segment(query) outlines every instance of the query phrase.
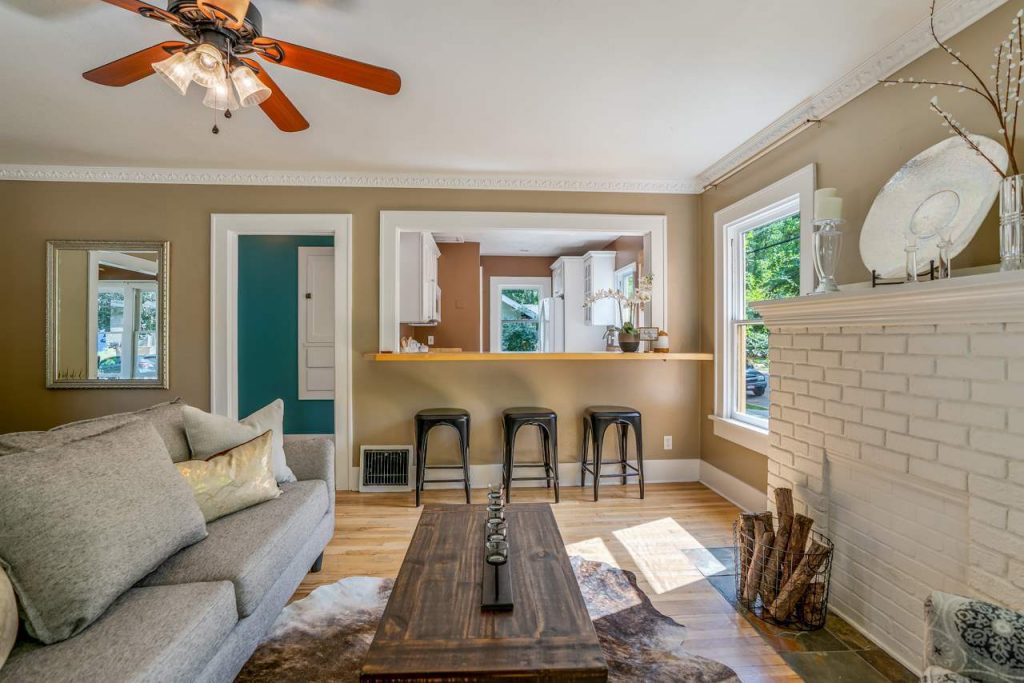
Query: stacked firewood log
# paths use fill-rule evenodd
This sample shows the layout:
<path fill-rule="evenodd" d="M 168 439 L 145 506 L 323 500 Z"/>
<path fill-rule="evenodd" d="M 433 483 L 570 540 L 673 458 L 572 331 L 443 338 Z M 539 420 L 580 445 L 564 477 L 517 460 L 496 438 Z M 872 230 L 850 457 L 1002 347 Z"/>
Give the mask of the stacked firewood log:
<path fill-rule="evenodd" d="M 761 615 L 781 623 L 791 623 L 812 628 L 818 627 L 822 624 L 827 576 L 820 580 L 819 573 L 832 553 L 831 546 L 810 539 L 813 519 L 794 512 L 791 489 L 777 488 L 775 492 L 777 515 L 775 520 L 770 512 L 742 514 L 739 521 L 737 600 L 752 610 L 760 597 Z"/>

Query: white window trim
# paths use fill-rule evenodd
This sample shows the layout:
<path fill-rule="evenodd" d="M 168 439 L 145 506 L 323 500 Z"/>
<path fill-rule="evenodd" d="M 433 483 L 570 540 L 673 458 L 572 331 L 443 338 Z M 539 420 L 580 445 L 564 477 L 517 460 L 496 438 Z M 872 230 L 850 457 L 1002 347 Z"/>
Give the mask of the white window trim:
<path fill-rule="evenodd" d="M 729 246 L 731 237 L 755 225 L 761 225 L 784 216 L 791 210 L 788 205 L 795 199 L 799 202 L 801 229 L 800 259 L 801 263 L 801 294 L 810 293 L 814 289 L 813 252 L 811 237 L 813 233 L 813 195 L 816 185 L 816 172 L 814 164 L 810 164 L 773 184 L 714 213 L 715 319 L 715 411 L 712 417 L 715 435 L 732 441 L 754 451 L 767 455 L 769 446 L 768 430 L 761 426 L 741 421 L 731 414 L 735 385 L 730 380 L 730 369 L 736 366 L 736 353 L 731 322 L 726 307 L 738 294 L 727 276 L 731 257 Z"/>
<path fill-rule="evenodd" d="M 502 289 L 517 287 L 529 288 L 534 287 L 540 289 L 540 299 L 551 297 L 551 278 L 541 277 L 491 276 L 489 284 L 489 291 L 490 309 L 489 313 L 490 339 L 490 352 L 497 353 L 536 353 L 534 352 L 503 352 L 500 347 L 501 327 L 500 310 L 500 293 Z"/>

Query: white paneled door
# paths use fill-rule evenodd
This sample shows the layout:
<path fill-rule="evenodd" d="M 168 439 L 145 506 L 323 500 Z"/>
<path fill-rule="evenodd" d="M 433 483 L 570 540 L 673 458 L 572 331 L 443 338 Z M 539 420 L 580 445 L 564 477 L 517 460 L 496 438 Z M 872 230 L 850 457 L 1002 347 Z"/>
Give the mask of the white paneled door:
<path fill-rule="evenodd" d="M 334 247 L 299 247 L 299 323 L 298 328 L 299 400 L 321 400 L 334 398 L 334 309 Z"/>

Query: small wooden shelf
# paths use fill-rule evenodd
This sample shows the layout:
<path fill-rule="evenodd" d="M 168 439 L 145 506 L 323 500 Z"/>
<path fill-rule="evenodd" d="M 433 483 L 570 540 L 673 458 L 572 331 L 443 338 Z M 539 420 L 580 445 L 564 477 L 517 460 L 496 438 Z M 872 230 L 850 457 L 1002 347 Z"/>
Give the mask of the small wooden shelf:
<path fill-rule="evenodd" d="M 382 362 L 507 362 L 553 361 L 713 361 L 713 354 L 709 353 L 535 353 L 496 353 L 462 352 L 449 353 L 441 352 L 427 353 L 364 353 L 364 359 Z"/>

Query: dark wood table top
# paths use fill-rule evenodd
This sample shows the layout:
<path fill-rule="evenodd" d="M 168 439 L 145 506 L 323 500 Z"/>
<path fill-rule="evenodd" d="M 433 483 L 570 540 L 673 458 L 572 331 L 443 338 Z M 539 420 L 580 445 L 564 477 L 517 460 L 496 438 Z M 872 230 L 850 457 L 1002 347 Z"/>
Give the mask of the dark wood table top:
<path fill-rule="evenodd" d="M 549 504 L 515 504 L 506 508 L 511 550 L 510 564 L 515 605 L 512 612 L 483 612 L 480 607 L 485 515 L 484 505 L 427 505 L 423 512 L 361 672 L 361 682 L 396 681 L 607 681 L 607 667 L 594 626 L 588 614 Z"/>

